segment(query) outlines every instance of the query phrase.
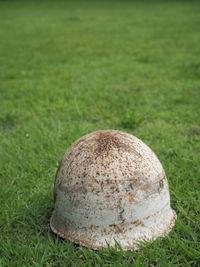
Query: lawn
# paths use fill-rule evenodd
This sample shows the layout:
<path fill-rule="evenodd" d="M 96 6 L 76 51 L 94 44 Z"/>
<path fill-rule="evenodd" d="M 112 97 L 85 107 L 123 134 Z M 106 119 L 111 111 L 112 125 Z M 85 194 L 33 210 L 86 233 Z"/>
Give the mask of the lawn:
<path fill-rule="evenodd" d="M 53 1 L 47 0 L 37 1 L 18 1 L 0 0 L 0 187 L 0 266 L 146 266 L 200 266 L 200 74 L 200 1 L 167 1 L 161 0 L 109 1 Z M 160 160 L 166 172 L 170 188 L 171 204 L 178 216 L 176 224 L 171 233 L 164 238 L 147 244 L 138 251 L 126 251 L 110 248 L 97 251 L 78 246 L 53 234 L 49 226 L 50 217 L 53 210 L 53 185 L 57 167 L 67 148 L 80 137 L 88 133 L 100 129 L 118 129 L 135 135 L 152 148 Z"/>

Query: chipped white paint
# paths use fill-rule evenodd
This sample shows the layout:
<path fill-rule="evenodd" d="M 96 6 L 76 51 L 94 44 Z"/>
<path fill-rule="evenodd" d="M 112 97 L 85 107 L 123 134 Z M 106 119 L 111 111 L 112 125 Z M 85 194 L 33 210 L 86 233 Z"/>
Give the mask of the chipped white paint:
<path fill-rule="evenodd" d="M 111 246 L 115 246 L 115 239 L 120 243 L 123 249 L 128 250 L 133 248 L 137 249 L 137 242 L 141 240 L 151 240 L 164 235 L 168 233 L 174 225 L 176 215 L 170 206 L 170 201 L 168 185 L 165 173 L 160 162 L 150 148 L 137 138 L 129 134 L 123 132 L 112 130 L 105 130 L 91 133 L 81 138 L 72 145 L 67 151 L 63 158 L 56 174 L 54 194 L 55 194 L 55 208 L 50 223 L 52 230 L 60 236 L 85 246 L 90 246 L 95 248 L 106 247 L 106 240 Z"/>

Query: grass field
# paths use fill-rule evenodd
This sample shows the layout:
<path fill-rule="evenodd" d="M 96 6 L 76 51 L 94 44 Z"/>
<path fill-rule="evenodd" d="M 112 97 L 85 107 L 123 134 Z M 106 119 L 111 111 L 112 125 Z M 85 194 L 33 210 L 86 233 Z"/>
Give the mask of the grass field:
<path fill-rule="evenodd" d="M 200 266 L 200 84 L 200 1 L 118 1 L 6 1 L 0 0 L 0 7 L 0 188 L 0 266 L 165 266 Z M 75 140 L 85 134 L 100 129 L 118 129 L 135 135 L 152 148 L 162 163 L 167 175 L 170 188 L 171 203 L 178 216 L 175 227 L 169 235 L 146 246 L 138 251 L 125 251 L 108 248 L 96 251 L 75 245 L 71 242 L 62 240 L 54 235 L 49 228 L 49 221 L 53 208 L 53 182 L 58 164 L 66 150 Z"/>

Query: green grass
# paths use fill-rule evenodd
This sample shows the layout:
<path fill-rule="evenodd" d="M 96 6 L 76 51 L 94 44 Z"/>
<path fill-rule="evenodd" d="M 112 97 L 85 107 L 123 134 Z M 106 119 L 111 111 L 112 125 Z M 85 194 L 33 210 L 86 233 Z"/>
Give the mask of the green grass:
<path fill-rule="evenodd" d="M 118 1 L 0 1 L 0 6 L 0 187 L 0 266 L 191 266 L 198 266 L 200 262 L 200 82 L 200 1 Z M 77 139 L 85 134 L 99 129 L 119 129 L 130 133 L 141 139 L 154 150 L 163 165 L 169 181 L 172 208 L 176 210 L 178 217 L 175 227 L 169 235 L 142 248 L 138 252 L 117 250 L 109 248 L 96 251 L 79 247 L 71 242 L 62 240 L 54 235 L 49 228 L 49 221 L 53 208 L 53 185 L 56 169 L 60 160 L 68 147 Z"/>

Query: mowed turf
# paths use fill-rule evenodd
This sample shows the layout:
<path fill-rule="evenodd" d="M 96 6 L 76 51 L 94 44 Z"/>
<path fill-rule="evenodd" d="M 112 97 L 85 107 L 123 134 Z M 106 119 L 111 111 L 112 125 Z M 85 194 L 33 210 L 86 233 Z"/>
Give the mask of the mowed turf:
<path fill-rule="evenodd" d="M 200 260 L 200 101 L 200 1 L 194 1 L 67 1 L 1 1 L 0 0 L 0 266 L 198 266 Z M 53 182 L 58 164 L 66 150 L 74 141 L 85 134 L 100 129 L 118 129 L 133 134 L 149 145 L 159 158 L 167 174 L 170 190 L 171 204 L 178 216 L 174 229 L 166 237 L 147 244 L 138 251 L 123 251 L 117 244 L 115 249 L 110 248 L 97 251 L 78 246 L 55 236 L 49 228 L 49 221 L 53 208 Z"/>

